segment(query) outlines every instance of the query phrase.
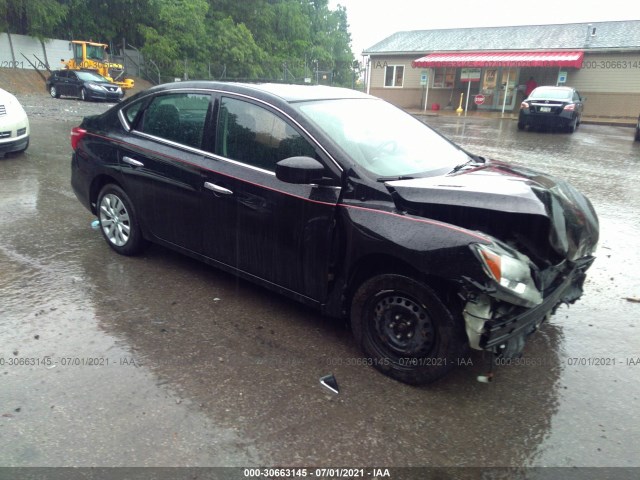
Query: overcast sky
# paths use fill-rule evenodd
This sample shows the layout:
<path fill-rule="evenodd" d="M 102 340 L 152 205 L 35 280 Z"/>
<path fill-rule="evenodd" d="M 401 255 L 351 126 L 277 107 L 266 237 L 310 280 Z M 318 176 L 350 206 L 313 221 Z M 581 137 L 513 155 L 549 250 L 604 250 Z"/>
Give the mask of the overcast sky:
<path fill-rule="evenodd" d="M 352 41 L 352 48 L 357 58 L 362 51 L 398 31 L 445 28 L 463 28 L 467 27 L 590 22 L 617 20 L 640 20 L 640 0 L 535 0 L 531 1 L 495 0 L 452 0 L 448 1 L 426 0 L 329 0 L 330 8 L 335 9 L 338 4 L 346 6 Z"/>

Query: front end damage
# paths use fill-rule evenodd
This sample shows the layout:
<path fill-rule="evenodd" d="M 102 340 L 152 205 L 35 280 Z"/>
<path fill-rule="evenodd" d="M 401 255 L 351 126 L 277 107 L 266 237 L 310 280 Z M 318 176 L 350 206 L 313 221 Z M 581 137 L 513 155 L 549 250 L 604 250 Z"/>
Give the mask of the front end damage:
<path fill-rule="evenodd" d="M 486 234 L 490 243 L 475 243 L 468 245 L 476 261 L 480 263 L 484 275 L 462 276 L 461 296 L 464 306 L 463 315 L 470 348 L 488 351 L 507 358 L 520 357 L 527 336 L 534 332 L 562 304 L 572 304 L 582 295 L 585 273 L 594 261 L 593 253 L 598 242 L 599 228 L 597 216 L 589 200 L 567 183 L 532 170 L 495 161 L 488 161 L 482 166 L 442 177 L 394 182 L 388 185 L 398 206 L 411 213 L 435 219 Z"/>
<path fill-rule="evenodd" d="M 550 271 L 539 271 L 535 266 L 530 271 L 530 278 L 533 284 L 524 287 L 525 283 L 514 279 L 496 278 L 497 271 L 486 273 L 493 280 L 482 284 L 466 277 L 462 295 L 465 300 L 463 315 L 470 348 L 492 352 L 500 357 L 516 358 L 521 355 L 527 337 L 538 329 L 543 322 L 550 317 L 561 304 L 573 304 L 582 294 L 586 271 L 594 261 L 594 256 L 586 256 L 575 262 L 566 261 L 560 266 L 550 267 Z M 517 299 L 509 289 L 517 289 L 528 296 Z M 544 280 L 552 278 L 551 282 L 545 285 Z"/>

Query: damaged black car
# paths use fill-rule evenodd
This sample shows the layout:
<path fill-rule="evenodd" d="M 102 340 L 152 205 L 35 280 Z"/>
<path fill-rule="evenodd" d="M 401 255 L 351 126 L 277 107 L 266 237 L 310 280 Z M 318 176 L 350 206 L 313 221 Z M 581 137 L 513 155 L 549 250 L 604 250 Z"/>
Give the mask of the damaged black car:
<path fill-rule="evenodd" d="M 563 181 L 529 169 L 476 156 L 447 140 L 417 119 L 386 102 L 355 91 L 321 86 L 184 82 L 155 87 L 138 94 L 101 115 L 89 117 L 72 130 L 72 186 L 80 202 L 97 217 L 106 243 L 119 254 L 136 255 L 151 242 L 173 249 L 319 309 L 326 315 L 347 318 L 369 365 L 402 382 L 421 385 L 439 379 L 457 365 L 470 348 L 509 358 L 521 355 L 527 338 L 563 303 L 574 303 L 582 294 L 583 285 L 598 239 L 598 218 L 588 199 Z"/>

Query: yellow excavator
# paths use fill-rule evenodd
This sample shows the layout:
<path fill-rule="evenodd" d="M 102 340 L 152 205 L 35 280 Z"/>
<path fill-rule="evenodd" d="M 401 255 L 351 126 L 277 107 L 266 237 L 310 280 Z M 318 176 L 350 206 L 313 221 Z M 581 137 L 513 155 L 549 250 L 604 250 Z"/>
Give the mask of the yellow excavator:
<path fill-rule="evenodd" d="M 71 42 L 73 50 L 73 58 L 67 61 L 63 60 L 62 61 L 66 68 L 72 70 L 89 70 L 94 71 L 105 78 L 109 81 L 119 86 L 124 90 L 130 89 L 134 87 L 134 80 L 129 78 L 120 79 L 124 74 L 124 70 L 123 65 L 115 63 L 110 63 L 107 51 L 108 45 L 89 41 L 84 41 L 74 40 Z"/>

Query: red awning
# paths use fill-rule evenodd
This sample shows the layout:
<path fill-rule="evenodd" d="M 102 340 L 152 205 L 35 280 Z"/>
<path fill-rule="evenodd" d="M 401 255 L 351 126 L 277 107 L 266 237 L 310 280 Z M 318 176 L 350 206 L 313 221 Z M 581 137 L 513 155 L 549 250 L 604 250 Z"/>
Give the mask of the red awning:
<path fill-rule="evenodd" d="M 492 53 L 484 52 L 452 53 L 435 53 L 424 56 L 412 62 L 412 68 L 457 67 L 522 67 L 526 66 L 545 67 L 564 67 L 581 68 L 583 60 L 584 52 L 580 51 L 566 51 L 564 52 L 496 52 Z"/>

